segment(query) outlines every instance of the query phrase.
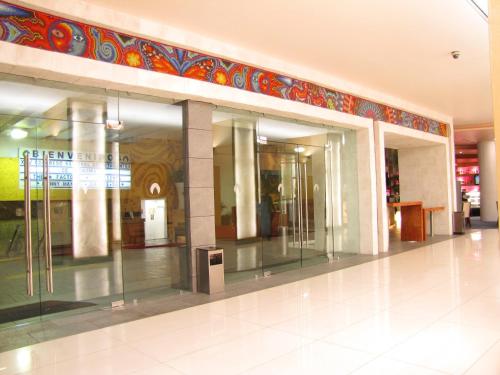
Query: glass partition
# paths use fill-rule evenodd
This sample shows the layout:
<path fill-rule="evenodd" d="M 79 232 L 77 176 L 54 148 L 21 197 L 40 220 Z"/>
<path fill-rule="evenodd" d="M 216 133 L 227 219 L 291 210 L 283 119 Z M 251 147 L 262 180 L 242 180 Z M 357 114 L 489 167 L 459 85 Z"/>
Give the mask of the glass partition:
<path fill-rule="evenodd" d="M 0 75 L 0 169 L 3 174 L 0 180 L 0 327 L 12 325 L 19 321 L 110 307 L 124 301 L 136 301 L 150 296 L 176 292 L 189 286 L 184 207 L 184 147 L 182 127 L 182 108 L 161 99 L 69 85 L 9 75 Z"/>
<path fill-rule="evenodd" d="M 255 138 L 256 134 L 256 122 L 254 117 L 241 115 L 235 116 L 229 113 L 221 112 L 214 112 L 213 117 L 214 190 L 215 226 L 217 246 L 224 248 L 224 263 L 226 274 L 226 280 L 230 282 L 261 275 L 262 259 L 261 241 L 258 234 L 257 205 L 257 182 L 256 177 L 257 163 Z"/>
<path fill-rule="evenodd" d="M 217 245 L 225 249 L 226 277 L 228 282 L 250 277 L 258 277 L 322 262 L 332 262 L 337 259 L 359 253 L 359 232 L 356 133 L 351 130 L 330 126 L 325 126 L 243 112 L 220 109 L 213 114 L 214 132 L 214 180 L 216 236 Z"/>

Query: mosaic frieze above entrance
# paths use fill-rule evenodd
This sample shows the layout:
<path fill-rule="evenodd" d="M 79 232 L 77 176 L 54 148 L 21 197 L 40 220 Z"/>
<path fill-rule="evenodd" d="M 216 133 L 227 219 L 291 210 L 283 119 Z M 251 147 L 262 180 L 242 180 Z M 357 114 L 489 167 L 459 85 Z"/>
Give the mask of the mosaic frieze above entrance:
<path fill-rule="evenodd" d="M 128 35 L 103 28 L 67 19 L 0 1 L 0 40 L 25 46 L 82 57 L 95 60 L 194 79 L 307 104 L 382 121 L 447 137 L 447 125 L 431 119 L 302 80 L 243 64 L 165 44 Z"/>

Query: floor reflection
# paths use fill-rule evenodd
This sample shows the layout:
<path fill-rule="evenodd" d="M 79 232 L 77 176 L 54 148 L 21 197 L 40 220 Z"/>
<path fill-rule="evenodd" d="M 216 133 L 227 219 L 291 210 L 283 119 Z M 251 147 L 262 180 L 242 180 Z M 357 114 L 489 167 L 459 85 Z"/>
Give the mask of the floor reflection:
<path fill-rule="evenodd" d="M 355 252 L 339 252 L 327 251 L 315 248 L 314 240 L 311 234 L 311 238 L 306 247 L 300 248 L 299 243 L 285 237 L 272 237 L 269 239 L 260 239 L 248 241 L 217 240 L 217 246 L 224 249 L 225 275 L 226 283 L 230 283 L 248 279 L 261 277 L 265 274 L 270 274 L 284 272 L 303 267 L 324 263 L 330 263 L 358 254 Z"/>

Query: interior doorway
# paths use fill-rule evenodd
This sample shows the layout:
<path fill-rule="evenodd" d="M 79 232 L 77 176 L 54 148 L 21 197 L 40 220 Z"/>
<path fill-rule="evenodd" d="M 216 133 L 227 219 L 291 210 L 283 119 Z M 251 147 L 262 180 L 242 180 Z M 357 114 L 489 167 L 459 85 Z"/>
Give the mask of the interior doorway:
<path fill-rule="evenodd" d="M 422 245 L 422 241 L 434 242 L 442 236 L 448 236 L 452 234 L 451 215 L 453 203 L 451 177 L 450 151 L 448 138 L 427 133 L 417 130 L 376 121 L 376 137 L 379 168 L 378 182 L 379 186 L 379 248 L 383 251 L 396 251 L 409 249 Z M 408 240 L 408 232 L 411 232 L 411 240 Z M 404 233 L 405 240 L 401 241 Z"/>
<path fill-rule="evenodd" d="M 165 199 L 146 199 L 141 201 L 141 206 L 145 221 L 145 241 L 151 241 L 168 240 L 168 234 L 166 212 L 166 203 Z"/>

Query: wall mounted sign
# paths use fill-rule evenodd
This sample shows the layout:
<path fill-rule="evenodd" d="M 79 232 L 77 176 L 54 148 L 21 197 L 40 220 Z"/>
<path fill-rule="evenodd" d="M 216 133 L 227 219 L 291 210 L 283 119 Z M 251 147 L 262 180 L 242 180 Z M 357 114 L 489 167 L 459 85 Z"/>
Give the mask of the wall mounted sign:
<path fill-rule="evenodd" d="M 79 185 L 87 189 L 95 189 L 99 188 L 112 189 L 131 189 L 131 162 L 128 155 L 120 155 L 120 161 L 113 162 L 113 156 L 109 153 L 100 155 L 92 152 L 78 152 L 57 150 L 25 149 L 18 149 L 19 171 L 19 188 L 24 189 L 24 152 L 30 153 L 30 178 L 33 189 L 43 189 L 43 158 L 45 154 L 49 154 L 49 178 L 51 189 L 72 189 L 76 178 L 78 178 Z"/>
<path fill-rule="evenodd" d="M 447 124 L 382 104 L 305 81 L 240 63 L 129 35 L 103 28 L 7 3 L 0 0 L 0 40 L 24 46 L 72 55 L 95 60 L 199 80 L 325 108 L 407 127 L 442 136 L 448 136 Z"/>

